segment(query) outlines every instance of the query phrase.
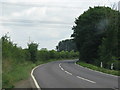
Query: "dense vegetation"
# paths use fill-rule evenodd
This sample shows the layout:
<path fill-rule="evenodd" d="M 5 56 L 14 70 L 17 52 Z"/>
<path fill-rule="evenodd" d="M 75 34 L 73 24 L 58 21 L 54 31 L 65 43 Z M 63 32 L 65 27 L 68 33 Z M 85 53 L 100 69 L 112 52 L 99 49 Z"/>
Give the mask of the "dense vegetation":
<path fill-rule="evenodd" d="M 73 51 L 71 50 L 76 51 L 77 51 L 77 49 L 75 43 L 72 39 L 65 39 L 67 40 L 63 40 L 58 43 L 58 46 L 56 46 L 57 51 Z"/>
<path fill-rule="evenodd" d="M 71 36 L 73 37 L 76 44 L 78 50 L 80 54 L 79 59 L 88 63 L 94 64 L 100 66 L 100 62 L 103 62 L 103 67 L 111 69 L 110 68 L 111 63 L 115 64 L 114 65 L 114 69 L 120 70 L 120 67 L 118 67 L 120 63 L 119 59 L 120 59 L 119 47 L 120 45 L 120 37 L 117 35 L 120 35 L 120 12 L 119 12 L 108 7 L 97 7 L 91 8 L 91 7 L 81 15 L 75 20 L 75 26 L 72 28 L 74 32 L 73 33 Z"/>
<path fill-rule="evenodd" d="M 48 51 L 47 49 L 43 49 L 39 50 L 36 48 L 38 48 L 38 44 L 32 42 L 28 44 L 28 48 L 24 49 L 21 49 L 23 48 L 17 46 L 17 44 L 14 44 L 7 35 L 6 35 L 1 38 L 2 42 L 2 54 L 3 58 L 2 65 L 3 72 L 2 73 L 3 78 L 2 83 L 3 88 L 10 88 L 14 87 L 15 82 L 25 79 L 27 79 L 29 77 L 31 69 L 37 65 L 40 64 L 55 60 L 64 59 L 68 59 L 77 58 L 78 56 L 78 52 L 70 51 L 71 52 L 66 51 L 56 52 L 58 51 L 52 50 Z"/>

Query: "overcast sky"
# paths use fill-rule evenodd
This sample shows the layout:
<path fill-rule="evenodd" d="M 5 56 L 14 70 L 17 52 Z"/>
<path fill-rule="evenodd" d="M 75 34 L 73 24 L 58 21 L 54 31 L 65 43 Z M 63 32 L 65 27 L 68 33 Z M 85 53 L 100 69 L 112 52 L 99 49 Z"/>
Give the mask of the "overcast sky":
<path fill-rule="evenodd" d="M 72 33 L 73 33 L 72 29 L 71 29 L 74 24 L 75 18 L 77 18 L 79 16 L 90 7 L 98 6 L 107 6 L 111 7 L 113 4 L 118 2 L 120 0 L 0 0 L 0 37 L 6 33 L 9 32 L 8 36 L 9 35 L 11 37 L 12 41 L 18 44 L 18 46 L 22 46 L 22 48 L 26 48 L 29 41 L 29 37 L 30 37 L 30 41 L 33 41 L 39 43 L 39 49 L 42 48 L 46 48 L 50 50 L 51 49 L 55 49 L 55 48 L 59 41 L 66 39 L 69 39 Z"/>

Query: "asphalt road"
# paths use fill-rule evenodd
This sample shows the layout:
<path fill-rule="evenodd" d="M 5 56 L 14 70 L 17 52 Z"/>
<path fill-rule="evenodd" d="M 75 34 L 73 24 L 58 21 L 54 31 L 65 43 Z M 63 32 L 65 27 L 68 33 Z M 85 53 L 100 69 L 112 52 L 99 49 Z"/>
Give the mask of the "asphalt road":
<path fill-rule="evenodd" d="M 48 63 L 40 66 L 34 70 L 33 74 L 39 86 L 42 88 L 118 88 L 118 77 L 116 76 L 107 75 L 102 73 L 96 72 L 80 66 L 76 65 L 75 62 L 77 60 L 67 60 L 63 61 L 57 61 Z M 117 90 L 119 89 L 115 89 Z"/>

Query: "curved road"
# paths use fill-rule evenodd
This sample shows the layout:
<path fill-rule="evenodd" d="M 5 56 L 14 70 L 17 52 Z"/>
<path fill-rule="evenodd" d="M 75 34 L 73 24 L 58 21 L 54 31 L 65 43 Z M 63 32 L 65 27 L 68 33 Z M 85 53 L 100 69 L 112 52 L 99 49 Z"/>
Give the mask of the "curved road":
<path fill-rule="evenodd" d="M 39 86 L 42 88 L 118 88 L 118 77 L 116 76 L 109 75 L 94 71 L 88 69 L 77 65 L 75 64 L 76 60 L 67 60 L 63 61 L 56 61 L 45 64 L 44 64 L 40 66 L 34 70 L 33 74 Z M 115 89 L 117 90 L 119 89 Z"/>

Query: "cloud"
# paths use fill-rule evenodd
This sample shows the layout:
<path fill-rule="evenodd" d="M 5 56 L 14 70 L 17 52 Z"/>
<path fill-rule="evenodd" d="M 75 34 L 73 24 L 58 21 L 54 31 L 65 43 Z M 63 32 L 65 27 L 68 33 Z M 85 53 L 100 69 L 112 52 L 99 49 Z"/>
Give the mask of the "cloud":
<path fill-rule="evenodd" d="M 12 32 L 10 29 L 6 28 L 0 24 L 0 33 L 1 31 L 0 36 L 1 37 L 5 34 L 9 32 Z"/>
<path fill-rule="evenodd" d="M 43 3 L 52 2 L 65 2 L 63 3 L 68 2 L 66 3 L 71 2 L 92 2 L 96 0 L 70 0 L 72 1 L 68 0 L 61 0 L 63 1 L 57 0 L 5 0 L 3 1 L 15 3 L 18 2 L 33 2 L 31 3 L 38 2 L 42 2 L 40 3 L 45 2 Z M 116 2 L 120 0 L 118 0 L 109 0 L 112 2 Z M 106 0 L 97 0 L 100 2 L 101 1 L 102 2 Z"/>
<path fill-rule="evenodd" d="M 27 47 L 27 45 L 29 37 L 30 36 L 32 41 L 34 41 L 41 44 L 39 48 L 46 48 L 51 49 L 55 48 L 55 47 L 59 41 L 64 39 L 69 38 L 72 33 L 71 27 L 73 26 L 75 18 L 76 18 L 86 10 L 90 7 L 89 6 L 93 7 L 96 5 L 105 5 L 105 4 L 109 5 L 109 2 L 106 0 L 96 0 L 98 1 L 92 0 L 4 0 L 1 6 L 3 11 L 2 14 L 1 18 L 0 16 L 0 21 L 2 21 L 0 24 L 0 33 L 1 31 L 0 36 L 1 36 L 8 31 L 13 41 L 17 43 L 18 45 L 23 47 L 23 48 Z M 110 0 L 110 2 L 116 2 L 116 0 Z"/>
<path fill-rule="evenodd" d="M 24 10 L 20 12 L 13 12 L 11 15 L 12 18 L 22 18 L 31 19 L 35 20 L 39 18 L 39 19 L 43 19 L 46 15 L 46 7 L 38 8 L 40 7 L 34 7 L 30 8 L 26 10 Z"/>

